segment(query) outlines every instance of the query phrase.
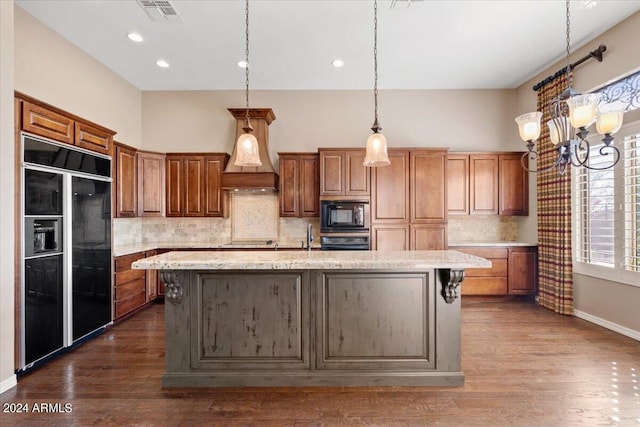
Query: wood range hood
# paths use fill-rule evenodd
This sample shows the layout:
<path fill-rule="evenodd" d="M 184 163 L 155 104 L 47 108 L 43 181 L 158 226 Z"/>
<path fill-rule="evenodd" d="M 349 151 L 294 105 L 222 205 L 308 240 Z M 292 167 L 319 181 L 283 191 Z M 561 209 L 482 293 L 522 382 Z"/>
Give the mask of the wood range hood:
<path fill-rule="evenodd" d="M 235 142 L 244 131 L 246 108 L 229 108 L 228 110 L 236 120 L 236 135 L 232 154 L 222 175 L 222 189 L 232 191 L 258 191 L 273 192 L 278 191 L 278 175 L 275 171 L 269 156 L 268 145 L 268 127 L 275 118 L 272 108 L 253 108 L 249 109 L 251 124 L 254 129 L 253 133 L 258 141 L 260 158 L 262 165 L 258 167 L 242 167 L 234 165 L 237 154 L 237 148 Z"/>

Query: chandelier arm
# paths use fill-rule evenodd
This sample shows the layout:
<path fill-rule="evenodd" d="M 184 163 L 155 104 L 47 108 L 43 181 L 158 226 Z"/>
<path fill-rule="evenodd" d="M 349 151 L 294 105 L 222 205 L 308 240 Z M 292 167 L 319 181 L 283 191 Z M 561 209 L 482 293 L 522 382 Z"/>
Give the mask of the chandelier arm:
<path fill-rule="evenodd" d="M 590 166 L 586 164 L 582 165 L 584 167 L 590 170 L 604 170 L 609 169 L 615 166 L 619 162 L 621 155 L 620 150 L 615 146 L 609 145 L 611 146 L 604 146 L 600 148 L 599 153 L 604 156 L 607 156 L 612 153 L 615 159 L 612 163 L 602 167 L 598 167 Z M 605 150 L 611 150 L 611 153 L 605 152 Z"/>
<path fill-rule="evenodd" d="M 571 160 L 571 164 L 576 167 L 585 167 L 588 163 L 590 155 L 590 146 L 587 140 L 581 139 L 570 141 L 571 150 L 570 155 Z M 585 153 L 584 158 L 581 158 L 577 153 L 581 151 Z"/>
<path fill-rule="evenodd" d="M 559 154 L 555 162 L 551 165 L 545 168 L 541 169 L 531 169 L 526 165 L 525 160 L 531 160 L 535 161 L 539 158 L 539 154 L 536 150 L 532 150 L 524 153 L 521 157 L 521 165 L 527 172 L 534 173 L 542 173 L 550 171 L 557 167 L 560 163 L 562 158 L 562 154 Z"/>

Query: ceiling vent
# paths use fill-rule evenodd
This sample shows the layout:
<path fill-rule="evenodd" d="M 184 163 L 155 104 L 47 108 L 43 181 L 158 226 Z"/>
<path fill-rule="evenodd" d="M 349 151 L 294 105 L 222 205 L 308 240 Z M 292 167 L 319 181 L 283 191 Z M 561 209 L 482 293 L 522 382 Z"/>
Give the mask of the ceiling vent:
<path fill-rule="evenodd" d="M 182 22 L 182 19 L 171 2 L 167 0 L 137 0 L 137 2 L 153 22 Z"/>

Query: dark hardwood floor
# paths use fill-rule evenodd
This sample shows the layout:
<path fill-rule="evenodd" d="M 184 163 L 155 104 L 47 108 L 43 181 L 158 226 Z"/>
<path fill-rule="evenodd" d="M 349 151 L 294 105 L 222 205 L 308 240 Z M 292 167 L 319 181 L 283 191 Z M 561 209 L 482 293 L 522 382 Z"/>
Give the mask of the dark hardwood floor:
<path fill-rule="evenodd" d="M 111 328 L 102 335 L 35 371 L 21 377 L 17 387 L 0 395 L 3 411 L 0 415 L 1 426 L 100 425 L 187 426 L 191 425 L 250 426 L 345 425 L 415 426 L 422 425 L 488 426 L 553 426 L 640 425 L 640 343 L 577 318 L 558 315 L 525 300 L 491 300 L 466 297 L 463 302 L 462 321 L 462 363 L 466 378 L 465 387 L 445 388 L 378 387 L 368 388 L 162 389 L 163 357 L 163 304 L 158 304 Z M 29 413 L 5 413 L 11 404 L 29 404 Z M 58 410 L 52 413 L 34 412 L 35 407 Z"/>

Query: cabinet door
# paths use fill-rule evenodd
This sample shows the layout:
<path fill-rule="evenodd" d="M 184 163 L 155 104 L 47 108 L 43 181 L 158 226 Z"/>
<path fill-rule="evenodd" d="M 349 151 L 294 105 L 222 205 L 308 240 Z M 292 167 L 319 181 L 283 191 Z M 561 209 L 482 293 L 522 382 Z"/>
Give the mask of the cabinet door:
<path fill-rule="evenodd" d="M 410 246 L 409 231 L 409 224 L 386 224 L 384 225 L 380 225 L 372 226 L 372 250 L 385 251 L 394 251 L 409 250 Z"/>
<path fill-rule="evenodd" d="M 137 152 L 138 194 L 138 216 L 164 216 L 165 191 L 165 156 L 157 153 L 141 152 Z"/>
<path fill-rule="evenodd" d="M 301 216 L 300 197 L 299 193 L 300 189 L 300 184 L 299 180 L 300 174 L 300 170 L 299 156 L 295 155 L 289 155 L 281 154 L 279 157 L 279 180 L 280 192 L 279 196 L 280 200 L 280 217 L 297 217 Z"/>
<path fill-rule="evenodd" d="M 345 164 L 346 168 L 345 175 L 345 196 L 370 196 L 370 168 L 364 166 L 365 150 L 350 150 L 345 152 Z"/>
<path fill-rule="evenodd" d="M 182 216 L 183 210 L 182 206 L 183 194 L 182 190 L 183 182 L 183 164 L 181 156 L 166 156 L 166 217 L 177 217 Z"/>
<path fill-rule="evenodd" d="M 115 186 L 116 196 L 116 217 L 135 217 L 137 213 L 137 192 L 136 155 L 136 150 L 132 148 L 123 145 L 117 144 L 115 149 L 116 159 L 116 182 Z"/>
<path fill-rule="evenodd" d="M 197 217 L 204 216 L 205 185 L 204 178 L 204 156 L 183 156 L 183 166 L 184 170 L 183 187 L 183 215 L 186 217 Z"/>
<path fill-rule="evenodd" d="M 470 158 L 470 214 L 498 214 L 498 154 L 472 154 Z"/>
<path fill-rule="evenodd" d="M 65 143 L 73 144 L 74 140 L 74 123 L 72 119 L 44 108 L 25 101 L 22 108 L 22 129 L 27 132 L 46 137 Z"/>
<path fill-rule="evenodd" d="M 104 154 L 108 155 L 111 154 L 111 149 L 113 134 L 97 127 L 85 123 L 75 122 L 75 129 L 74 142 L 76 146 Z"/>
<path fill-rule="evenodd" d="M 409 152 L 406 150 L 389 150 L 388 155 L 389 155 L 390 165 L 384 167 L 374 168 L 371 173 L 372 179 L 371 214 L 371 220 L 373 224 L 384 223 L 396 223 L 409 222 Z"/>
<path fill-rule="evenodd" d="M 509 248 L 508 269 L 508 290 L 509 294 L 528 294 L 535 293 L 537 286 L 537 247 L 517 247 L 515 248 Z"/>
<path fill-rule="evenodd" d="M 300 198 L 300 215 L 303 217 L 319 217 L 319 156 L 316 154 L 302 154 L 300 158 L 299 172 L 300 172 L 299 194 Z"/>
<path fill-rule="evenodd" d="M 447 161 L 447 197 L 448 215 L 465 215 L 469 214 L 469 155 L 461 155 L 449 154 Z"/>
<path fill-rule="evenodd" d="M 522 167 L 521 162 L 522 153 L 512 153 L 499 155 L 499 192 L 500 196 L 499 205 L 499 215 L 528 215 L 529 210 L 528 177 L 528 172 Z"/>
<path fill-rule="evenodd" d="M 149 302 L 157 298 L 158 278 L 158 270 L 146 270 L 146 302 Z M 146 251 L 145 256 L 150 257 L 155 255 L 158 253 L 154 250 L 149 250 L 151 251 Z"/>
<path fill-rule="evenodd" d="M 204 216 L 219 217 L 224 216 L 225 202 L 225 193 L 221 187 L 222 173 L 226 165 L 227 155 L 217 155 L 213 156 L 204 156 L 205 196 L 205 209 Z"/>
<path fill-rule="evenodd" d="M 446 189 L 446 181 L 447 161 L 446 151 L 434 150 L 412 150 L 410 156 L 411 222 L 442 222 L 447 220 Z"/>
<path fill-rule="evenodd" d="M 320 196 L 328 196 L 345 195 L 345 190 L 344 186 L 345 180 L 345 163 L 344 165 L 345 157 L 344 152 L 339 150 L 320 150 Z"/>
<path fill-rule="evenodd" d="M 446 224 L 411 224 L 410 231 L 410 250 L 443 250 L 447 249 Z"/>

